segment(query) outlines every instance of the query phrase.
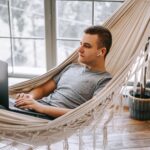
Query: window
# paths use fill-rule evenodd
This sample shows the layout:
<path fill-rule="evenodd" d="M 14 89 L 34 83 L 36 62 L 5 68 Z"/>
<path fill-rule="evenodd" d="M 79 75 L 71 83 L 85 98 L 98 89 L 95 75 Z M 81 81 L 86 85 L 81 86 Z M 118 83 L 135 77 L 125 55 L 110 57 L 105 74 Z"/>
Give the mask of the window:
<path fill-rule="evenodd" d="M 59 64 L 67 57 L 79 46 L 79 42 L 85 28 L 88 26 L 96 24 L 102 24 L 121 4 L 124 0 L 31 0 L 0 0 L 0 26 L 1 24 L 0 33 L 0 59 L 8 62 L 9 66 L 9 76 L 13 78 L 18 77 L 21 79 L 33 77 L 33 76 L 42 74 L 54 66 Z"/>
<path fill-rule="evenodd" d="M 56 11 L 57 17 L 56 15 L 57 29 L 57 37 L 56 35 L 57 41 L 57 64 L 61 63 L 64 59 L 70 55 L 79 45 L 79 42 L 84 29 L 89 26 L 92 25 L 99 25 L 103 23 L 122 3 L 124 1 L 118 1 L 114 0 L 108 1 L 110 0 L 80 0 L 82 1 L 76 0 L 57 0 L 56 5 Z"/>
<path fill-rule="evenodd" d="M 0 26 L 1 24 L 0 33 L 0 59 L 5 61 L 8 62 L 9 66 L 9 73 L 11 76 L 24 75 L 22 76 L 37 75 L 43 73 L 46 71 L 45 55 L 45 30 L 44 7 L 44 0 L 7 0 L 9 1 L 4 0 L 0 0 Z"/>

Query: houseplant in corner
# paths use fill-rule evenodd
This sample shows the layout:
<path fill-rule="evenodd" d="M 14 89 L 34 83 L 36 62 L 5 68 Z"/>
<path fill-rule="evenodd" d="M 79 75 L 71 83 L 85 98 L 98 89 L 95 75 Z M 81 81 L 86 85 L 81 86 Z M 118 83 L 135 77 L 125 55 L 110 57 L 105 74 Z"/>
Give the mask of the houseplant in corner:
<path fill-rule="evenodd" d="M 149 85 L 150 83 L 147 78 L 147 74 L 149 67 L 148 69 L 149 58 L 149 54 L 148 50 L 150 41 L 150 37 L 148 37 L 148 42 L 146 44 L 144 54 L 144 60 L 145 64 L 143 68 L 144 69 L 143 73 L 143 77 L 138 85 L 137 87 L 136 85 L 136 89 L 130 90 L 129 93 L 129 105 L 130 117 L 139 120 L 150 120 L 150 89 Z"/>

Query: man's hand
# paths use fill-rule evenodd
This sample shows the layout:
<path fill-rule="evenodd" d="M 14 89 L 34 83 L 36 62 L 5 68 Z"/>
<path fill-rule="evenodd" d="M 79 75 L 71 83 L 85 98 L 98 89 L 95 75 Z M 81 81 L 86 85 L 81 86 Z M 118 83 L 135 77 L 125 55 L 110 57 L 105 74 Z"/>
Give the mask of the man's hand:
<path fill-rule="evenodd" d="M 27 99 L 33 99 L 33 96 L 30 94 L 22 93 L 18 93 L 16 96 L 16 100 L 22 99 L 26 100 Z"/>
<path fill-rule="evenodd" d="M 16 106 L 23 109 L 28 109 L 33 110 L 37 112 L 41 113 L 54 117 L 58 117 L 65 114 L 66 113 L 72 110 L 72 109 L 62 108 L 46 105 L 44 105 L 40 103 L 36 100 L 35 100 L 31 94 L 19 93 L 21 94 L 17 94 L 16 99 Z"/>
<path fill-rule="evenodd" d="M 33 110 L 38 112 L 43 113 L 43 109 L 41 108 L 43 108 L 43 104 L 42 104 L 38 102 L 32 98 L 31 99 L 30 95 L 27 94 L 21 97 L 16 100 L 16 107 L 18 107 L 22 109 L 28 109 Z"/>

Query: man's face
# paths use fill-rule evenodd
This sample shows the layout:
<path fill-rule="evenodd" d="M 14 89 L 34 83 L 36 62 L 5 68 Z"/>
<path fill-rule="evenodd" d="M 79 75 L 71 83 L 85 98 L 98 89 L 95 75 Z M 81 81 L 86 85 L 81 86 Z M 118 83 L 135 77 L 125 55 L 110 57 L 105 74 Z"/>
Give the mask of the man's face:
<path fill-rule="evenodd" d="M 80 46 L 78 50 L 79 58 L 78 56 L 78 61 L 85 64 L 90 65 L 95 63 L 97 59 L 100 59 L 97 57 L 98 53 L 98 47 L 97 43 L 98 39 L 98 35 L 84 34 L 80 42 Z"/>

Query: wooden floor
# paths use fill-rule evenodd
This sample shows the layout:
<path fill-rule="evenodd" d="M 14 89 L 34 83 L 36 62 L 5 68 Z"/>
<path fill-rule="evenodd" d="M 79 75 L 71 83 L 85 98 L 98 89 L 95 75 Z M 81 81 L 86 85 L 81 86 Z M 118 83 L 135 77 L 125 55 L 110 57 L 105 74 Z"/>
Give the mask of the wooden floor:
<path fill-rule="evenodd" d="M 138 121 L 130 118 L 130 116 L 128 110 L 126 110 L 121 113 L 120 111 L 118 112 L 114 115 L 114 119 L 110 122 L 109 123 L 107 127 L 108 137 L 107 136 L 108 141 L 107 145 L 105 149 L 106 150 L 150 150 L 150 121 Z M 101 123 L 102 125 L 100 125 L 96 131 L 96 145 L 95 149 L 93 149 L 93 145 L 92 141 L 93 137 L 93 133 L 88 132 L 88 136 L 86 133 L 82 135 L 82 149 L 84 150 L 103 150 L 103 125 L 106 119 L 104 118 Z M 77 150 L 81 149 L 79 147 L 78 138 L 72 137 L 69 143 L 69 150 Z M 61 146 L 56 145 L 54 146 L 56 147 L 51 149 L 54 150 L 61 150 L 64 149 L 59 147 Z"/>
<path fill-rule="evenodd" d="M 123 111 L 123 113 L 119 115 L 120 114 L 116 114 L 113 120 L 109 123 L 108 128 L 108 144 L 107 149 L 110 150 L 150 150 L 150 121 L 138 121 L 130 118 L 129 112 L 127 111 Z M 113 125 L 114 124 L 116 125 Z"/>

